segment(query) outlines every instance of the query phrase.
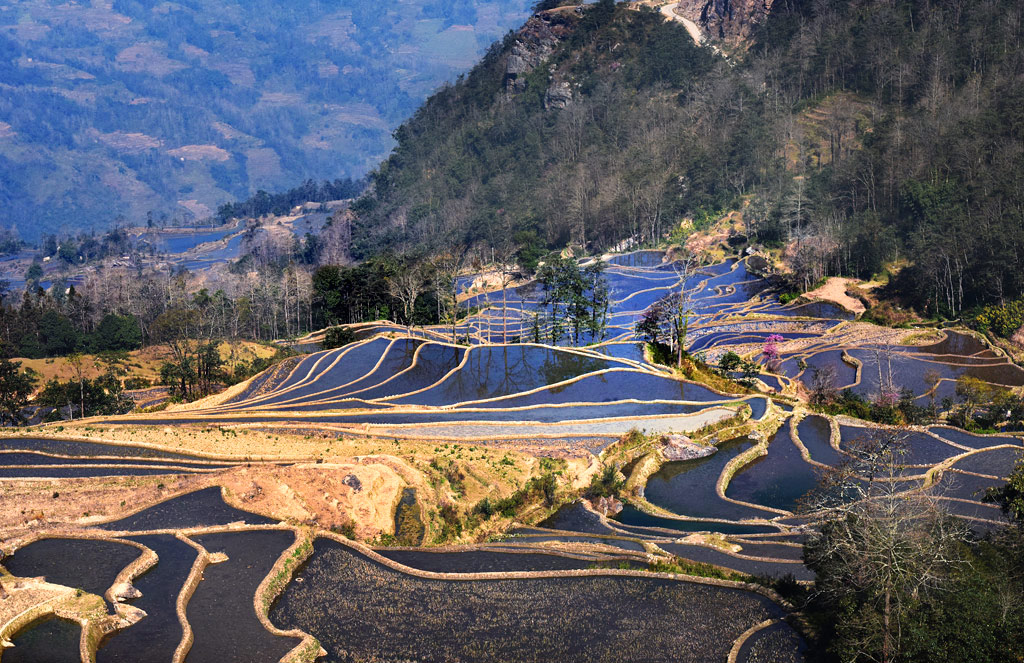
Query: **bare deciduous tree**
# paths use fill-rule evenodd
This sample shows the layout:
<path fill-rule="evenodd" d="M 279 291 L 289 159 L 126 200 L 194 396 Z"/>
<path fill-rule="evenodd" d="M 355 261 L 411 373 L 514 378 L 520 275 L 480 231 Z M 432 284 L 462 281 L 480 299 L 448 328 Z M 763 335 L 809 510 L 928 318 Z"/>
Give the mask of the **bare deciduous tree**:
<path fill-rule="evenodd" d="M 901 651 L 902 626 L 916 602 L 929 592 L 937 591 L 950 581 L 950 571 L 962 562 L 959 545 L 966 535 L 962 526 L 948 515 L 935 495 L 919 485 L 908 490 L 901 473 L 907 435 L 899 430 L 879 430 L 849 447 L 853 460 L 829 476 L 809 505 L 811 511 L 827 514 L 805 546 L 805 562 L 819 575 L 814 589 L 823 601 L 843 607 L 845 617 L 836 626 L 846 644 L 869 659 L 887 663 L 898 659 Z"/>
<path fill-rule="evenodd" d="M 388 278 L 388 288 L 389 294 L 399 300 L 402 306 L 404 319 L 411 335 L 412 325 L 412 317 L 416 301 L 426 285 L 423 270 L 422 264 L 411 264 L 400 270 L 392 277 Z"/>
<path fill-rule="evenodd" d="M 686 283 L 693 271 L 694 263 L 692 256 L 688 256 L 687 258 L 675 264 L 674 269 L 678 279 L 679 291 L 665 296 L 661 301 L 660 305 L 667 315 L 671 329 L 672 348 L 676 357 L 677 365 L 681 366 L 686 343 L 692 306 L 692 290 L 686 289 Z"/>

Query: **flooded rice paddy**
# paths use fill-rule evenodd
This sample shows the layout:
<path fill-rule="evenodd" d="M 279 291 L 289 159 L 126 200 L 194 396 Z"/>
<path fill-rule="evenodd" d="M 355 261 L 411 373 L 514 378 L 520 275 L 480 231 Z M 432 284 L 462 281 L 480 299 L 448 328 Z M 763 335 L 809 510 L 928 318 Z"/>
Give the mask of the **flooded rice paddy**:
<path fill-rule="evenodd" d="M 211 552 L 221 552 L 227 554 L 227 561 L 209 566 L 204 570 L 204 577 L 188 604 L 187 617 L 194 630 L 194 641 L 185 660 L 189 663 L 274 663 L 300 643 L 295 639 L 275 636 L 266 630 L 256 616 L 253 601 L 257 588 L 278 558 L 296 539 L 291 531 L 255 531 L 214 534 L 195 537 L 195 541 Z"/>
<path fill-rule="evenodd" d="M 35 621 L 20 633 L 13 641 L 14 646 L 3 651 L 3 663 L 80 663 L 79 644 L 81 633 L 81 627 L 73 621 L 48 616 Z"/>
<path fill-rule="evenodd" d="M 435 573 L 481 573 L 535 571 L 550 571 L 588 568 L 593 563 L 586 559 L 577 559 L 558 554 L 499 552 L 480 550 L 449 552 L 433 552 L 428 549 L 416 550 L 402 550 L 380 549 L 381 555 L 400 564 L 419 570 Z"/>
<path fill-rule="evenodd" d="M 237 509 L 225 503 L 221 496 L 221 488 L 212 487 L 190 493 L 161 503 L 121 519 L 100 525 L 101 528 L 113 531 L 143 531 L 177 529 L 185 529 L 220 526 L 235 523 L 243 523 L 251 525 L 274 524 L 274 520 L 269 518 Z"/>
<path fill-rule="evenodd" d="M 159 559 L 158 564 L 132 583 L 142 596 L 131 601 L 131 605 L 146 612 L 146 617 L 130 628 L 119 632 L 110 637 L 103 643 L 96 656 L 97 663 L 163 663 L 172 659 L 184 633 L 175 609 L 178 596 L 185 583 L 197 556 L 195 549 L 171 535 L 138 536 L 129 539 L 145 546 L 156 553 Z"/>
<path fill-rule="evenodd" d="M 777 622 L 757 632 L 743 644 L 739 651 L 737 658 L 738 663 L 798 663 L 803 661 L 807 648 L 806 644 L 796 631 L 788 624 L 784 622 Z"/>
<path fill-rule="evenodd" d="M 113 585 L 119 572 L 142 554 L 139 549 L 125 544 L 102 540 L 53 538 L 38 540 L 18 550 L 11 556 L 3 559 L 3 566 L 13 575 L 20 577 L 44 577 L 47 582 L 70 587 L 101 596 Z"/>
<path fill-rule="evenodd" d="M 737 501 L 759 504 L 780 510 L 795 511 L 800 500 L 814 488 L 819 480 L 820 471 L 802 458 L 800 450 L 790 436 L 791 423 L 787 422 L 770 440 L 766 455 L 751 462 L 731 478 L 726 496 Z"/>
<path fill-rule="evenodd" d="M 659 471 L 649 479 L 644 493 L 648 501 L 673 513 L 694 518 L 738 520 L 771 517 L 771 512 L 725 501 L 718 496 L 716 489 L 718 479 L 727 465 L 738 456 L 752 448 L 757 443 L 748 437 L 731 440 L 720 445 L 716 454 L 700 459 L 665 463 Z"/>
<path fill-rule="evenodd" d="M 360 341 L 339 349 L 316 352 L 292 363 L 286 373 L 244 391 L 218 406 L 133 420 L 140 424 L 208 422 L 215 425 L 288 423 L 310 427 L 327 426 L 347 434 L 377 434 L 401 437 L 431 436 L 455 440 L 521 437 L 498 422 L 530 422 L 529 436 L 539 439 L 585 435 L 575 423 L 619 419 L 621 426 L 605 426 L 596 434 L 613 436 L 638 422 L 628 411 L 601 409 L 600 404 L 626 401 L 643 417 L 673 413 L 698 414 L 703 408 L 708 415 L 648 422 L 649 432 L 685 432 L 732 415 L 719 406 L 745 400 L 753 407 L 755 420 L 764 414 L 766 403 L 741 392 L 719 393 L 674 377 L 647 362 L 632 333 L 643 310 L 661 298 L 684 293 L 691 310 L 687 338 L 688 349 L 712 362 L 729 349 L 751 356 L 761 364 L 760 383 L 772 394 L 791 394 L 799 382 L 810 387 L 816 373 L 827 369 L 835 374 L 835 385 L 872 397 L 884 387 L 909 389 L 918 399 L 941 399 L 952 392 L 955 378 L 967 374 L 1000 385 L 1024 385 L 1024 372 L 969 335 L 951 332 L 923 346 L 880 345 L 851 331 L 848 314 L 829 302 L 814 302 L 780 307 L 767 281 L 750 272 L 745 261 L 732 260 L 683 273 L 660 252 L 646 251 L 613 258 L 605 272 L 611 293 L 607 327 L 602 333 L 575 341 L 567 335 L 550 345 L 550 326 L 541 307 L 543 292 L 536 283 L 471 296 L 463 305 L 481 309 L 452 329 L 442 326 L 417 329 L 410 338 L 404 329 L 387 323 L 358 325 Z M 781 340 L 782 354 L 776 367 L 761 361 L 760 352 L 770 336 Z M 571 404 L 572 408 L 527 413 L 517 420 L 521 408 Z M 473 416 L 450 414 L 450 409 L 473 410 Z M 652 409 L 655 404 L 677 409 Z"/>
<path fill-rule="evenodd" d="M 633 427 L 653 434 L 686 433 L 739 416 L 749 426 L 708 437 L 716 452 L 696 460 L 664 462 L 629 495 L 619 513 L 599 514 L 581 501 L 568 504 L 533 526 L 521 526 L 467 549 L 358 548 L 326 538 L 315 539 L 311 556 L 268 609 L 272 625 L 314 635 L 328 652 L 326 661 L 724 660 L 739 636 L 754 625 L 786 616 L 783 607 L 744 586 L 717 586 L 617 569 L 646 569 L 652 557 L 711 566 L 737 580 L 759 577 L 813 580 L 802 560 L 802 543 L 817 515 L 806 500 L 819 479 L 849 463 L 860 442 L 881 433 L 864 423 L 808 413 L 795 397 L 823 372 L 835 375 L 835 385 L 871 398 L 885 388 L 907 388 L 922 403 L 952 394 L 957 376 L 971 375 L 997 385 L 1024 385 L 1024 372 L 968 334 L 942 331 L 922 346 L 883 343 L 849 322 L 851 315 L 826 301 L 782 306 L 744 261 L 729 261 L 684 275 L 659 252 L 646 251 L 613 258 L 607 271 L 612 296 L 605 333 L 546 345 L 551 327 L 540 317 L 543 292 L 533 283 L 501 292 L 475 293 L 464 304 L 481 308 L 452 329 L 444 327 L 408 330 L 389 323 L 359 325 L 356 343 L 287 360 L 213 406 L 103 421 L 102 425 L 247 424 L 304 428 L 344 435 L 463 441 L 583 455 L 598 454 Z M 128 602 L 147 613 L 139 623 L 104 639 L 96 661 L 170 661 L 185 632 L 174 607 L 181 597 L 194 638 L 185 661 L 277 661 L 299 643 L 271 633 L 257 617 L 255 592 L 297 533 L 266 517 L 235 509 L 213 487 L 177 497 L 97 527 L 152 549 L 160 561 L 133 582 L 142 595 Z M 975 435 L 942 425 L 907 433 L 899 458 L 902 490 L 921 490 L 929 472 L 937 480 L 931 489 L 949 510 L 979 532 L 1003 522 L 999 510 L 982 502 L 984 491 L 1006 479 L 1024 452 L 1019 436 Z M 238 465 L 139 447 L 41 438 L 0 439 L 0 481 L 216 472 Z M 683 290 L 691 305 L 688 349 L 712 364 L 728 350 L 759 361 L 756 387 L 721 391 L 680 378 L 650 362 L 633 338 L 633 327 L 646 306 Z M 47 538 L 22 547 L 2 561 L 7 571 L 102 595 L 141 551 L 124 543 Z M 34 623 L 17 633 L 5 661 L 77 659 L 78 624 L 53 619 Z M 776 620 L 737 645 L 740 661 L 802 661 L 807 646 L 789 624 Z M 407 546 L 424 542 L 420 509 L 408 487 L 394 517 Z M 227 561 L 205 567 L 194 593 L 182 594 L 200 551 L 227 555 Z M 781 337 L 778 365 L 769 366 L 762 353 L 769 336 Z M 639 456 L 620 468 L 626 477 L 640 465 Z M 47 659 L 36 654 L 44 640 L 53 643 Z M 233 531 L 192 531 L 230 526 Z"/>

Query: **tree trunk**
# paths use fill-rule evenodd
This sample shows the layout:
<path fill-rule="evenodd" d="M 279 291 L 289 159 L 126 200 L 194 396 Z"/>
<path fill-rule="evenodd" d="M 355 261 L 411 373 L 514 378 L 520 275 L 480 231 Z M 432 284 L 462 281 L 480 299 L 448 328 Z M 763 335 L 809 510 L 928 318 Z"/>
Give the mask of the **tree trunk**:
<path fill-rule="evenodd" d="M 883 620 L 883 640 L 882 663 L 889 663 L 892 659 L 893 655 L 891 637 L 891 592 L 887 589 L 884 597 Z"/>

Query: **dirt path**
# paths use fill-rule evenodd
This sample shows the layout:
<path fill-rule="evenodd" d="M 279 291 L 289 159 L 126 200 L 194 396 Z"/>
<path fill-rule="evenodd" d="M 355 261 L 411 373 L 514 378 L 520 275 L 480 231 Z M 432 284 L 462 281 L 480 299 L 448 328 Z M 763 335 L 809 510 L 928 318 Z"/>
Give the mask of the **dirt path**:
<path fill-rule="evenodd" d="M 860 300 L 846 294 L 846 289 L 853 279 L 837 277 L 832 277 L 827 280 L 825 284 L 817 289 L 809 292 L 805 296 L 809 299 L 814 299 L 830 301 L 838 304 L 850 311 L 859 314 L 864 313 L 866 309 Z"/>
<path fill-rule="evenodd" d="M 668 19 L 682 23 L 693 39 L 696 45 L 700 46 L 703 42 L 703 34 L 699 27 L 692 21 L 677 13 L 676 10 L 679 4 L 677 1 L 663 6 L 660 10 L 661 14 Z"/>

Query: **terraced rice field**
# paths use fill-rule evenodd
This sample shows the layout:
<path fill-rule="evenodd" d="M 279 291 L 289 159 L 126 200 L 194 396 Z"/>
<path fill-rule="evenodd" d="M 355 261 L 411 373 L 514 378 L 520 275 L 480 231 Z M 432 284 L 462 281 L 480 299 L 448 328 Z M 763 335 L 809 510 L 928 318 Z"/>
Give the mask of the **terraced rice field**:
<path fill-rule="evenodd" d="M 187 651 L 184 661 L 276 661 L 301 645 L 302 633 L 312 633 L 327 650 L 329 661 L 390 657 L 399 652 L 404 659 L 485 661 L 564 656 L 572 660 L 621 660 L 630 643 L 642 638 L 654 647 L 625 660 L 667 660 L 704 660 L 722 660 L 738 637 L 756 623 L 785 616 L 785 609 L 771 599 L 733 583 L 695 582 L 647 573 L 641 545 L 619 536 L 575 554 L 545 547 L 554 539 L 590 542 L 590 536 L 523 536 L 523 540 L 488 544 L 473 550 L 427 551 L 382 549 L 380 553 L 343 539 L 316 538 L 308 561 L 300 567 L 268 614 L 271 625 L 287 631 L 269 631 L 261 624 L 258 592 L 275 563 L 302 533 L 280 525 L 270 526 L 222 502 L 216 493 L 204 491 L 170 500 L 130 518 L 108 523 L 109 539 L 47 539 L 26 545 L 4 562 L 9 571 L 23 576 L 44 575 L 48 580 L 106 595 L 120 573 L 145 550 L 157 553 L 157 562 L 133 582 L 143 594 L 127 603 L 147 613 L 140 623 L 106 637 L 95 656 L 97 661 L 170 660 L 175 650 Z M 20 650 L 10 658 L 45 653 L 59 661 L 64 648 L 70 660 L 77 660 L 77 623 L 52 620 L 30 624 L 15 641 Z M 226 520 L 249 525 L 208 525 Z M 40 555 L 55 545 L 60 555 Z M 43 639 L 56 649 L 39 649 Z M 70 554 L 77 566 L 63 564 Z M 191 579 L 202 568 L 198 586 Z M 631 559 L 634 570 L 620 568 Z M 164 533 L 178 529 L 177 539 Z M 614 570 L 593 568 L 602 563 Z M 185 607 L 176 616 L 174 605 Z"/>
<path fill-rule="evenodd" d="M 941 399 L 964 373 L 999 385 L 1024 386 L 1024 371 L 969 335 L 946 331 L 925 345 L 900 345 L 906 333 L 861 325 L 836 306 L 822 302 L 782 306 L 744 261 L 731 261 L 683 275 L 660 252 L 647 251 L 611 258 L 607 272 L 612 295 L 606 334 L 554 345 L 530 341 L 534 336 L 542 295 L 536 284 L 469 296 L 464 305 L 479 308 L 453 329 L 442 327 L 410 330 L 385 322 L 355 325 L 357 341 L 340 349 L 318 350 L 322 333 L 294 343 L 310 350 L 199 406 L 91 422 L 102 427 L 128 426 L 284 429 L 318 434 L 321 438 L 412 440 L 462 448 L 495 447 L 592 461 L 633 427 L 654 434 L 686 433 L 731 419 L 730 428 L 704 438 L 706 457 L 667 462 L 656 448 L 656 469 L 643 475 L 621 512 L 604 515 L 582 501 L 570 503 L 537 525 L 522 525 L 482 543 L 438 549 L 372 548 L 341 539 L 316 523 L 293 516 L 289 523 L 232 507 L 215 484 L 106 521 L 83 515 L 78 527 L 47 533 L 45 521 L 23 530 L 2 565 L 18 578 L 46 577 L 40 593 L 70 586 L 104 598 L 104 610 L 136 608 L 147 616 L 100 641 L 96 661 L 276 661 L 323 646 L 328 661 L 705 660 L 803 660 L 805 643 L 785 620 L 787 606 L 740 581 L 753 576 L 813 580 L 802 560 L 802 543 L 820 515 L 807 499 L 819 479 L 847 463 L 859 441 L 884 433 L 861 422 L 811 414 L 798 398 L 820 370 L 834 371 L 837 385 L 871 396 L 884 387 L 909 387 L 919 399 Z M 158 481 L 271 471 L 321 456 L 273 463 L 226 455 L 213 459 L 153 446 L 37 436 L 0 439 L 0 488 L 28 481 L 77 482 L 100 478 Z M 947 426 L 930 426 L 907 434 L 898 485 L 903 490 L 930 490 L 971 527 L 981 531 L 1002 523 L 1001 513 L 980 501 L 984 490 L 1003 482 L 1024 452 L 1021 437 L 972 435 Z M 782 355 L 777 366 L 763 366 L 754 390 L 724 392 L 681 379 L 664 367 L 648 363 L 631 330 L 646 306 L 682 291 L 691 302 L 688 348 L 713 363 L 729 349 L 761 362 L 766 339 L 775 335 Z M 11 626 L 15 646 L 3 660 L 37 660 L 41 641 L 52 641 L 52 660 L 78 660 L 79 623 L 52 619 Z M 722 583 L 644 572 L 652 561 L 674 558 L 714 566 L 735 580 Z M 143 594 L 110 600 L 114 583 L 129 581 Z M 639 456 L 620 468 L 628 476 L 646 465 Z M 402 484 L 393 497 L 414 495 L 412 484 Z M 12 623 L 0 604 L 0 628 Z"/>

